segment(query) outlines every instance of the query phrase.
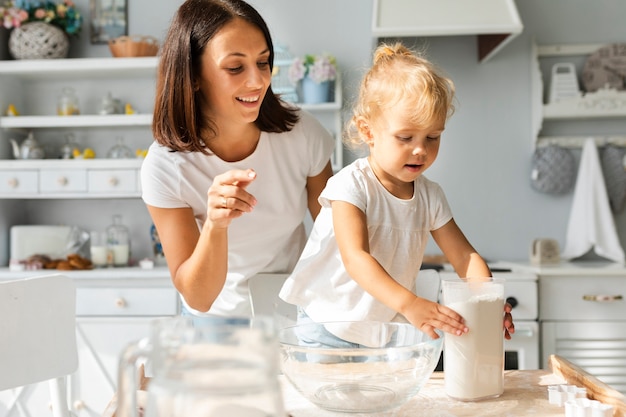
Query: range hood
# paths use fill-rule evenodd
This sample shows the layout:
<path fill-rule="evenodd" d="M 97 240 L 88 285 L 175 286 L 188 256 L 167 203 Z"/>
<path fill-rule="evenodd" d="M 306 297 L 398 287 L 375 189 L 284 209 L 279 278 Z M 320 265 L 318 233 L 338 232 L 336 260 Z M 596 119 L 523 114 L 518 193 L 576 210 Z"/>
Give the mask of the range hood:
<path fill-rule="evenodd" d="M 477 35 L 478 47 L 478 59 L 483 62 L 491 58 L 505 45 L 522 32 L 523 28 L 514 0 L 373 0 L 373 15 L 372 31 L 374 37 L 416 37 L 470 35 Z"/>

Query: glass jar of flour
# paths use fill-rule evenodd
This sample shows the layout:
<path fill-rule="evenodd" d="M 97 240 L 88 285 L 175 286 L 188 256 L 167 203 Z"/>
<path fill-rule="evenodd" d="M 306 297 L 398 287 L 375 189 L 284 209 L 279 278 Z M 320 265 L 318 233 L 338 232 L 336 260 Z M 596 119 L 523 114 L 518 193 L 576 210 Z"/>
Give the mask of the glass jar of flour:
<path fill-rule="evenodd" d="M 451 279 L 443 279 L 442 285 L 443 304 L 460 314 L 465 320 L 469 332 L 460 336 L 445 333 L 443 367 L 444 365 L 445 392 L 449 397 L 464 401 L 474 401 L 501 396 L 504 390 L 504 339 L 503 330 L 504 298 L 504 279 L 489 278 Z"/>

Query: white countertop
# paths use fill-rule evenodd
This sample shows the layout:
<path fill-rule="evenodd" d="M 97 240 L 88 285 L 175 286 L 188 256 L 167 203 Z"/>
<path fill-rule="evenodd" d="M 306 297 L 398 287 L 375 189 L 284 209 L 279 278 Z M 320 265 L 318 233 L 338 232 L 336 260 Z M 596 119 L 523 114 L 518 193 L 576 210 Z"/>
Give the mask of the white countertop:
<path fill-rule="evenodd" d="M 626 265 L 618 263 L 606 261 L 575 261 L 571 262 L 567 261 L 562 261 L 555 264 L 535 265 L 525 262 L 497 262 L 498 266 L 509 267 L 514 272 L 528 272 L 543 276 L 560 275 L 585 276 L 591 274 L 599 276 L 622 276 L 626 279 Z"/>
<path fill-rule="evenodd" d="M 145 269 L 138 267 L 121 267 L 99 268 L 88 270 L 73 270 L 69 271 L 52 269 L 28 270 L 20 271 L 12 271 L 7 267 L 0 268 L 0 280 L 15 279 L 44 275 L 57 274 L 64 274 L 71 278 L 81 280 L 108 279 L 106 280 L 117 279 L 123 280 L 132 279 L 165 279 L 170 280 L 170 275 L 167 267 L 162 266 L 158 266 L 151 269 Z"/>

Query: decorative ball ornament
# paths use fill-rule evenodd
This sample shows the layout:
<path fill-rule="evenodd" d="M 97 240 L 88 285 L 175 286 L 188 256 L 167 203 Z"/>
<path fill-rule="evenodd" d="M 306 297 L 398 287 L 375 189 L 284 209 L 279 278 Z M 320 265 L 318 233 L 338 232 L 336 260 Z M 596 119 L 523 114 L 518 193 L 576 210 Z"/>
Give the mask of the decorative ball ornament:
<path fill-rule="evenodd" d="M 69 51 L 69 39 L 66 33 L 58 27 L 44 22 L 29 22 L 13 29 L 9 38 L 9 50 L 12 56 L 16 59 L 47 59 L 66 58 Z"/>
<path fill-rule="evenodd" d="M 608 87 L 618 90 L 626 90 L 626 43 L 616 43 L 603 46 L 590 55 L 585 62 L 582 72 L 582 80 L 584 87 L 587 92 L 594 92 L 602 88 Z"/>

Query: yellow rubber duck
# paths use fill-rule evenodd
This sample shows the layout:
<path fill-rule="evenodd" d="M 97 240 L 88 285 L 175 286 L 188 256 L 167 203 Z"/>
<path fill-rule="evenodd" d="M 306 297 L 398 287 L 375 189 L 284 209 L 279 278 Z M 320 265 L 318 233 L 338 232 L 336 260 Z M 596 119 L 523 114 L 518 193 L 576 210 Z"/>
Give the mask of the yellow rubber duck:
<path fill-rule="evenodd" d="M 16 108 L 14 104 L 9 104 L 7 110 L 6 115 L 9 116 L 19 116 L 19 113 Z"/>

